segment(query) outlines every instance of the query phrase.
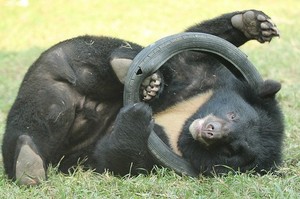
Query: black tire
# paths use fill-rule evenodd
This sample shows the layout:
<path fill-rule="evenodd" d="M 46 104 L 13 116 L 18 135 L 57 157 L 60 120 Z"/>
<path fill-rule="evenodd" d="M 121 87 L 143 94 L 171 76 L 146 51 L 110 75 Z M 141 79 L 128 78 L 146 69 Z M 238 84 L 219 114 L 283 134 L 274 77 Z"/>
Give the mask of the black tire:
<path fill-rule="evenodd" d="M 247 81 L 252 87 L 258 87 L 263 81 L 260 75 L 256 69 L 248 59 L 246 55 L 234 45 L 223 39 L 209 34 L 201 33 L 191 33 L 187 32 L 174 35 L 163 38 L 143 49 L 134 59 L 129 69 L 125 83 L 124 102 L 126 104 L 134 103 L 140 101 L 139 90 L 138 88 L 144 79 L 157 70 L 170 58 L 176 54 L 186 50 L 192 50 L 210 53 L 222 60 L 226 67 L 234 73 L 237 77 L 243 81 Z"/>
<path fill-rule="evenodd" d="M 248 59 L 246 55 L 235 46 L 224 39 L 212 35 L 201 33 L 182 33 L 166 37 L 143 49 L 134 59 L 129 69 L 125 83 L 124 94 L 124 105 L 135 103 L 140 101 L 140 96 L 139 89 L 141 84 L 144 79 L 152 74 L 156 71 L 169 59 L 173 56 L 183 51 L 190 50 L 205 52 L 213 55 L 220 59 L 229 70 L 242 81 L 247 81 L 251 87 L 257 88 L 263 81 L 260 75 L 256 69 Z M 152 132 L 148 141 L 148 147 L 151 152 L 163 165 L 172 169 L 179 174 L 184 174 L 192 176 L 196 176 L 196 173 L 189 163 L 179 156 L 174 153 L 169 147 L 162 142 L 154 132 Z"/>

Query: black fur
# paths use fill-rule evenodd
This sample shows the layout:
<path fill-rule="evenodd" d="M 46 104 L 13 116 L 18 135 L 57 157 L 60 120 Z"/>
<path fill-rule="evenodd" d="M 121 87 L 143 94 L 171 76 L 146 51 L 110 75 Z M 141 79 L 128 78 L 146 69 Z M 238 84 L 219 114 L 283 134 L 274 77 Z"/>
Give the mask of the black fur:
<path fill-rule="evenodd" d="M 76 166 L 80 160 L 85 160 L 83 165 L 102 173 L 106 168 L 116 174 L 124 175 L 130 172 L 133 174 L 149 172 L 157 162 L 149 153 L 146 145 L 147 139 L 152 129 L 169 145 L 169 139 L 163 126 L 154 125 L 152 118 L 152 110 L 155 114 L 198 94 L 213 90 L 213 96 L 201 107 L 195 107 L 194 112 L 185 123 L 178 141 L 178 147 L 183 157 L 190 161 L 199 173 L 209 174 L 213 171 L 220 173 L 228 171 L 224 165 L 236 170 L 244 171 L 254 169 L 258 172 L 273 169 L 281 162 L 281 151 L 283 132 L 283 121 L 281 112 L 275 99 L 275 94 L 280 88 L 280 84 L 274 81 L 268 81 L 260 88 L 250 88 L 245 82 L 241 82 L 228 71 L 219 61 L 208 55 L 190 51 L 181 53 L 170 59 L 160 70 L 164 85 L 164 89 L 159 98 L 150 102 L 150 106 L 144 103 L 140 103 L 122 108 L 123 85 L 115 73 L 110 61 L 116 58 L 132 59 L 143 49 L 139 45 L 117 39 L 105 37 L 82 36 L 59 43 L 43 53 L 30 68 L 25 76 L 16 99 L 8 115 L 6 130 L 4 135 L 2 149 L 5 172 L 12 179 L 16 178 L 15 169 L 19 151 L 22 146 L 17 145 L 21 135 L 28 135 L 29 139 L 28 143 L 33 143 L 34 152 L 40 155 L 46 168 L 50 163 L 54 165 L 58 164 L 61 171 L 67 172 L 72 166 Z M 216 35 L 229 41 L 238 47 L 251 39 L 256 39 L 262 42 L 271 40 L 277 34 L 276 30 L 269 38 L 260 37 L 262 31 L 259 23 L 270 23 L 266 20 L 259 22 L 257 15 L 270 18 L 261 12 L 253 10 L 226 14 L 214 19 L 203 22 L 185 30 L 187 31 L 204 32 Z M 207 135 L 221 135 L 222 139 L 204 137 L 207 141 L 197 141 L 192 138 L 189 127 L 192 122 L 212 114 L 216 119 L 211 123 L 217 126 L 218 131 L 211 130 L 212 125 L 203 128 Z M 237 26 L 233 26 L 232 20 L 235 15 L 239 26 L 248 13 L 255 25 L 256 30 L 259 34 L 247 34 Z M 274 24 L 268 24 L 271 32 L 274 28 Z M 40 181 L 34 179 L 33 184 Z"/>
<path fill-rule="evenodd" d="M 275 169 L 281 162 L 282 133 L 283 131 L 282 116 L 277 104 L 273 98 L 260 98 L 255 91 L 249 88 L 245 87 L 239 91 L 226 89 L 216 90 L 215 95 L 190 118 L 183 127 L 183 131 L 179 140 L 179 146 L 182 151 L 184 157 L 190 161 L 196 170 L 204 174 L 219 173 L 225 173 L 231 170 L 243 172 L 252 170 L 262 174 Z M 208 145 L 200 143 L 195 144 L 195 141 L 189 132 L 189 127 L 195 119 L 202 118 L 209 114 L 212 114 L 223 121 L 224 129 L 230 133 L 219 139 L 207 139 L 213 143 Z M 213 129 L 210 133 L 215 133 Z"/>

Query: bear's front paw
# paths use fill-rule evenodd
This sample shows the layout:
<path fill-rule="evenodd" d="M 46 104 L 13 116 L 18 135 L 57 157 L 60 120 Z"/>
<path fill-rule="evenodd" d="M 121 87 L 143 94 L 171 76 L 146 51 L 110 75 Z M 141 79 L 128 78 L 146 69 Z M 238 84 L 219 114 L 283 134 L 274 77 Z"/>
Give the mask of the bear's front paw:
<path fill-rule="evenodd" d="M 130 105 L 128 105 L 122 108 L 119 115 L 122 119 L 128 122 L 137 122 L 144 121 L 147 123 L 151 121 L 152 119 L 152 111 L 151 107 L 148 104 L 141 102 Z"/>
<path fill-rule="evenodd" d="M 152 99 L 157 96 L 161 92 L 162 80 L 161 74 L 158 72 L 155 73 L 148 77 L 142 82 L 141 89 L 141 94 L 143 101 L 148 101 Z"/>
<path fill-rule="evenodd" d="M 121 136 L 117 139 L 124 137 L 124 136 L 128 138 L 134 136 L 136 141 L 137 137 L 137 136 L 142 140 L 148 138 L 148 137 L 154 126 L 154 121 L 152 117 L 152 111 L 151 107 L 147 104 L 142 102 L 134 104 L 133 104 L 123 107 L 118 115 L 117 119 L 115 123 L 115 136 Z"/>
<path fill-rule="evenodd" d="M 260 11 L 253 10 L 249 10 L 241 14 L 238 14 L 232 17 L 231 21 L 233 26 L 243 32 L 245 36 L 249 39 L 255 39 L 261 43 L 267 42 L 271 41 L 273 37 L 279 37 L 279 31 L 275 24 L 272 21 L 269 16 L 268 16 L 264 13 Z"/>

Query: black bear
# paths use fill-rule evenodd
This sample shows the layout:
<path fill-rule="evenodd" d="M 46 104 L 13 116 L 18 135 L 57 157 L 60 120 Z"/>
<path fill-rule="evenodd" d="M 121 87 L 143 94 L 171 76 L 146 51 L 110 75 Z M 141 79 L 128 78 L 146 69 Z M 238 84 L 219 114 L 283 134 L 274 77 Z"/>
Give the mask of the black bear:
<path fill-rule="evenodd" d="M 6 129 L 3 140 L 2 151 L 5 171 L 10 179 L 17 180 L 20 184 L 31 185 L 37 184 L 47 177 L 46 171 L 49 164 L 58 165 L 59 170 L 66 172 L 81 161 L 84 166 L 100 172 L 107 170 L 119 175 L 149 172 L 157 163 L 148 150 L 146 142 L 153 128 L 160 138 L 171 147 L 173 151 L 189 161 L 199 174 L 222 173 L 227 172 L 229 168 L 241 171 L 253 170 L 261 174 L 274 169 L 280 164 L 284 126 L 282 114 L 274 95 L 282 88 L 279 82 L 267 80 L 258 88 L 252 88 L 246 83 L 239 80 L 216 59 L 209 55 L 193 51 L 185 51 L 171 58 L 156 73 L 145 79 L 141 88 L 141 97 L 146 101 L 122 108 L 125 76 L 132 60 L 143 48 L 137 44 L 109 37 L 82 36 L 61 42 L 44 52 L 32 65 L 25 76 L 15 101 L 8 115 Z M 256 10 L 248 10 L 223 15 L 188 28 L 185 32 L 200 32 L 212 34 L 225 39 L 237 47 L 254 38 L 261 43 L 270 42 L 273 37 L 279 36 L 278 30 L 268 15 Z"/>

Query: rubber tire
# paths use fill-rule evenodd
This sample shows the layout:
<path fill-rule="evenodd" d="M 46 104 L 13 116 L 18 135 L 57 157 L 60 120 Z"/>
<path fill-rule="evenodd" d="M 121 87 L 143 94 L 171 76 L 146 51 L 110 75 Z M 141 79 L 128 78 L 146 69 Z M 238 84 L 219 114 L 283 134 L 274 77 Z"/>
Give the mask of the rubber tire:
<path fill-rule="evenodd" d="M 152 74 L 156 71 L 168 60 L 173 56 L 181 52 L 188 50 L 198 51 L 208 53 L 214 55 L 238 78 L 242 81 L 247 81 L 251 87 L 256 88 L 264 81 L 256 69 L 248 59 L 246 55 L 235 46 L 224 39 L 209 34 L 201 33 L 193 33 L 187 32 L 169 36 L 164 38 L 163 38 L 143 49 L 134 59 L 130 67 L 126 78 L 124 92 L 124 105 L 140 102 L 140 96 L 139 89 L 141 84 L 144 79 Z M 148 140 L 148 147 L 151 152 L 161 164 L 172 169 L 177 173 L 192 176 L 197 176 L 197 173 L 188 162 L 176 154 L 157 136 L 155 132 L 152 132 Z"/>

